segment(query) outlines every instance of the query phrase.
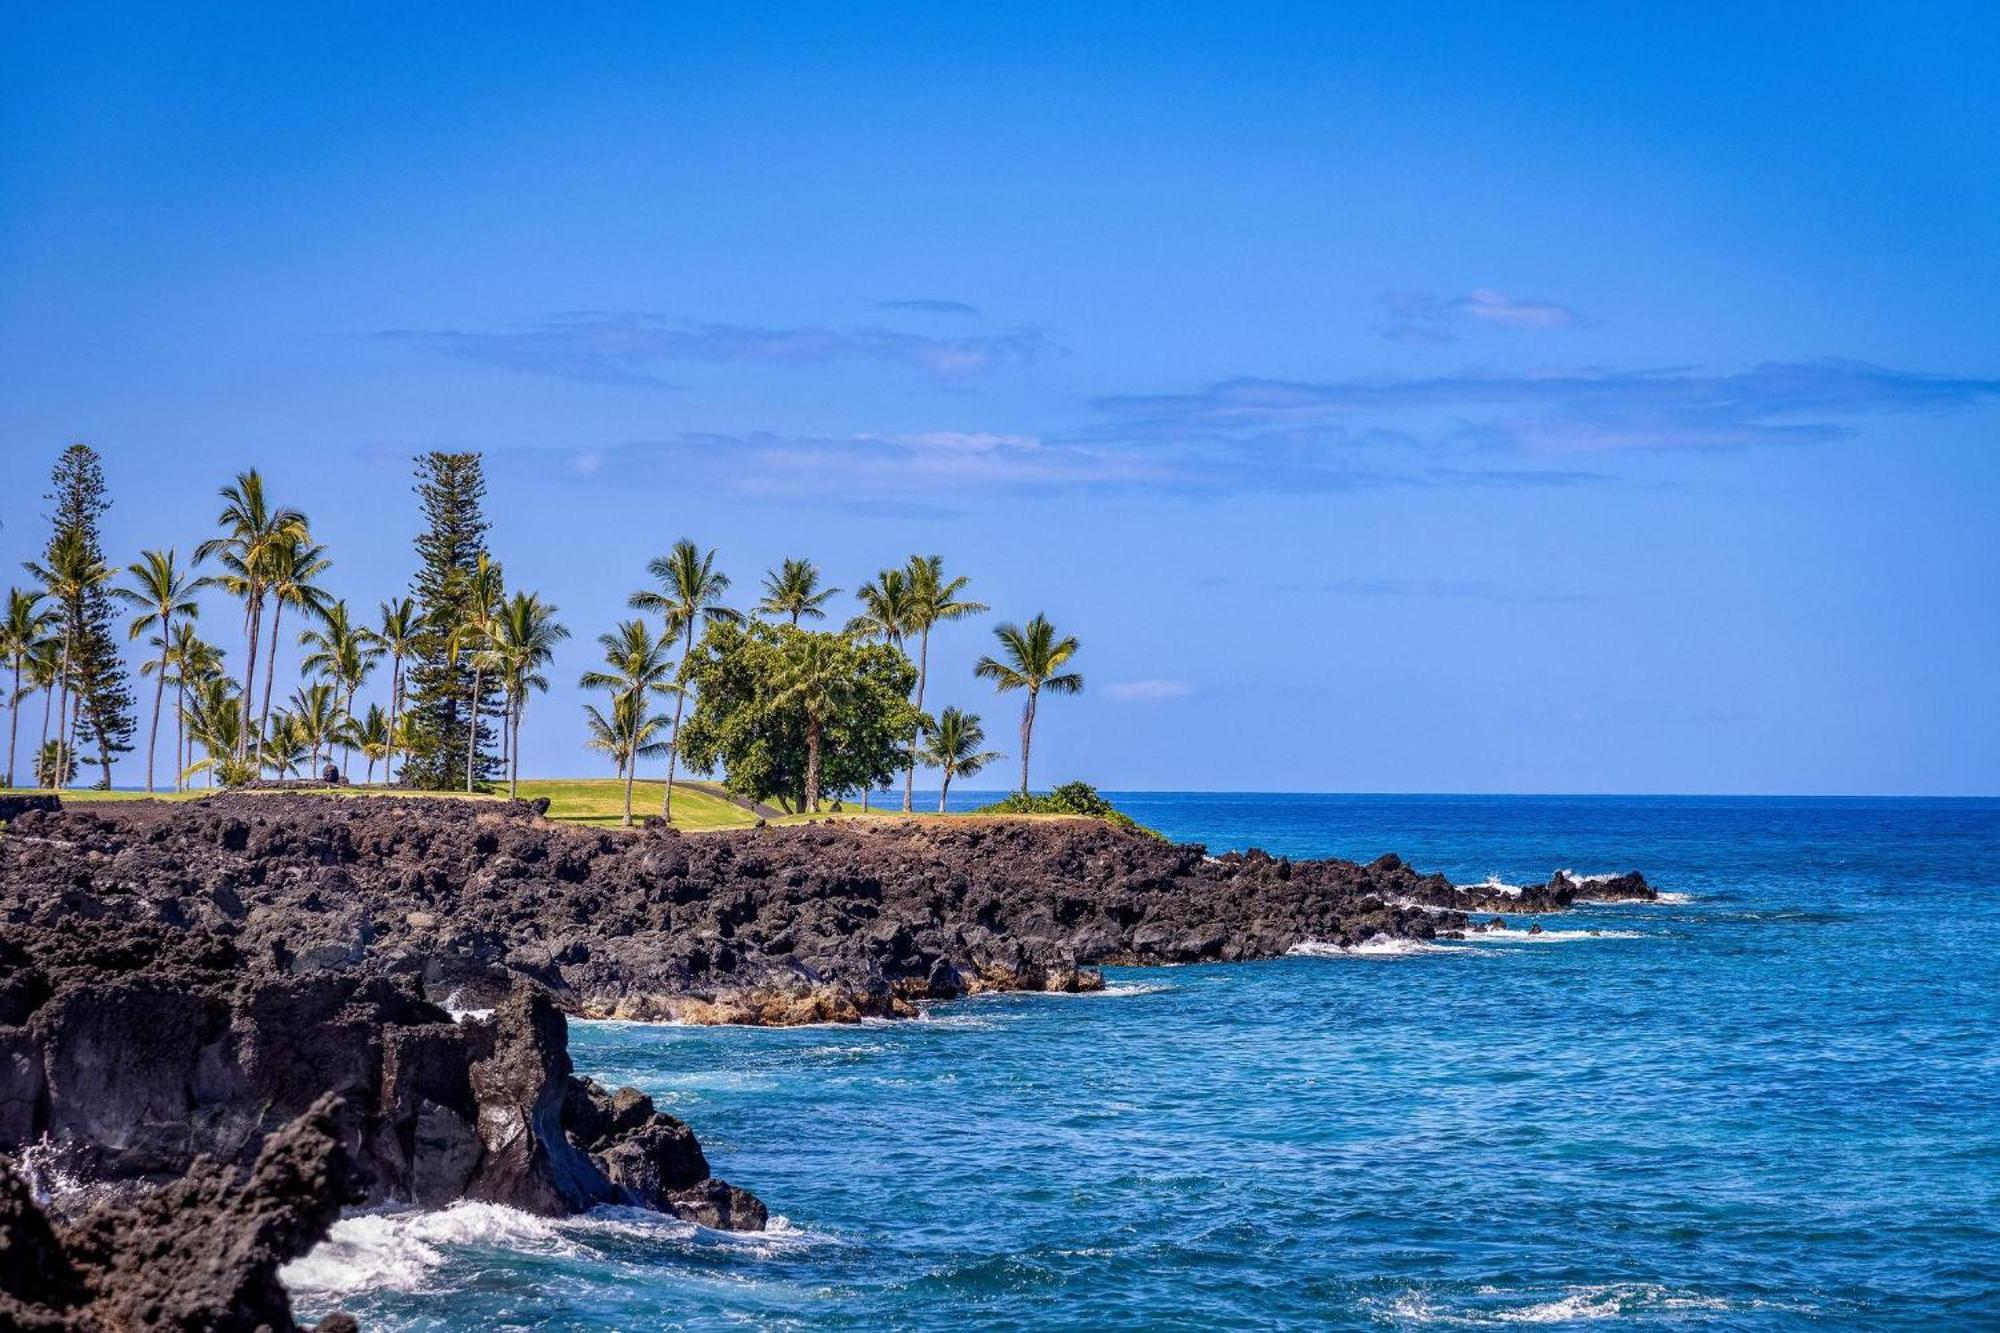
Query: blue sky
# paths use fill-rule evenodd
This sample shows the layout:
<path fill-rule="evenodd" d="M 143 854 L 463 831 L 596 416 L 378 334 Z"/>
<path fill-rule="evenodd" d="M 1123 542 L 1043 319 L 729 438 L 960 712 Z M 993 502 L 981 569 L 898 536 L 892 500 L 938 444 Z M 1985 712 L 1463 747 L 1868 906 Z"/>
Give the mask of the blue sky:
<path fill-rule="evenodd" d="M 684 533 L 715 547 L 744 591 L 783 555 L 812 555 L 845 588 L 913 551 L 939 551 L 1008 619 L 1043 611 L 1083 638 L 1087 694 L 1043 709 L 1036 774 L 1120 786 L 1335 790 L 1954 793 L 2000 791 L 2000 578 L 2000 69 L 2000 21 L 1974 7 L 1740 7 L 1654 16 L 1586 6 L 1212 7 L 471 7 L 427 11 L 356 4 L 314 13 L 11 5 L 0 75 L 0 559 L 12 565 L 41 541 L 41 478 L 63 443 L 94 442 L 113 481 L 112 549 L 198 542 L 230 472 L 256 463 L 334 550 L 334 590 L 370 607 L 409 577 L 409 455 L 435 446 L 487 452 L 496 553 L 579 632 L 527 726 L 530 769 L 587 774 L 574 680 L 653 556 Z M 1010 749 L 1015 706 L 969 678 L 990 621 L 943 632 L 932 699 L 979 708 Z"/>

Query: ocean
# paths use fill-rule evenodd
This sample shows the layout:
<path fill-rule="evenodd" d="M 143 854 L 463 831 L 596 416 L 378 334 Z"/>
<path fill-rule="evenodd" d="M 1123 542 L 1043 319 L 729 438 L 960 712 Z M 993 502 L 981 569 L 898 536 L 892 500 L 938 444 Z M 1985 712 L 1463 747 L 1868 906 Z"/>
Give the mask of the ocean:
<path fill-rule="evenodd" d="M 1117 804 L 1178 840 L 1367 860 L 1387 850 L 1465 882 L 1640 869 L 1672 899 L 1540 918 L 1547 929 L 1425 949 L 1157 969 L 1114 969 L 1102 995 L 987 997 L 935 1006 L 919 1021 L 776 1031 L 573 1023 L 572 1052 L 580 1072 L 642 1088 L 695 1128 L 717 1173 L 759 1194 L 781 1220 L 766 1235 L 728 1236 L 622 1209 L 555 1223 L 484 1205 L 350 1218 L 285 1276 L 304 1315 L 347 1308 L 371 1330 L 866 1328 L 1353 1328 L 1910 1329 L 2000 1327 L 2000 800 L 1382 797 L 1128 793 Z"/>

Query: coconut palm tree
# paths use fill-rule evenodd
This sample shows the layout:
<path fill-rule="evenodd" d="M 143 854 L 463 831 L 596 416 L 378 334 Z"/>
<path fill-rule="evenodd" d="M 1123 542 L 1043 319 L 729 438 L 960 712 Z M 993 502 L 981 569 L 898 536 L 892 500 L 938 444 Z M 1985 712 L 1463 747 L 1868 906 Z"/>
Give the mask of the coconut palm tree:
<path fill-rule="evenodd" d="M 113 577 L 110 568 L 93 557 L 81 530 L 72 529 L 57 537 L 46 554 L 46 565 L 27 560 L 23 567 L 43 583 L 46 595 L 59 610 L 62 628 L 56 677 L 57 699 L 56 714 L 61 760 L 49 770 L 64 778 L 73 768 L 74 732 L 82 713 L 81 700 L 71 688 L 77 616 L 74 609 L 81 607 L 87 594 Z"/>
<path fill-rule="evenodd" d="M 156 635 L 148 644 L 161 650 L 159 661 L 142 666 L 142 672 L 150 674 L 156 670 L 174 686 L 176 694 L 175 790 L 184 789 L 184 774 L 193 765 L 192 742 L 186 732 L 189 691 L 194 683 L 221 673 L 223 658 L 219 648 L 201 639 L 193 623 L 185 619 L 175 622 L 171 637 Z"/>
<path fill-rule="evenodd" d="M 15 767 L 19 717 L 23 702 L 37 687 L 33 675 L 26 689 L 22 683 L 24 673 L 28 672 L 38 652 L 46 652 L 57 620 L 54 609 L 43 606 L 43 595 L 30 589 L 12 588 L 8 593 L 4 619 L 0 619 L 0 660 L 13 672 L 9 695 L 9 736 L 5 776 L 0 778 L 0 788 L 15 785 Z"/>
<path fill-rule="evenodd" d="M 42 693 L 44 703 L 37 755 L 48 746 L 52 710 L 62 659 L 60 635 L 52 635 L 32 649 L 26 665 L 33 689 Z M 39 777 L 40 767 L 37 759 L 37 785 L 43 785 Z"/>
<path fill-rule="evenodd" d="M 298 510 L 270 505 L 259 472 L 254 468 L 240 474 L 219 492 L 225 504 L 216 521 L 223 534 L 203 542 L 196 550 L 196 561 L 217 557 L 225 572 L 214 580 L 245 604 L 244 628 L 247 645 L 240 702 L 244 722 L 236 734 L 239 747 L 250 745 L 250 722 L 263 612 L 270 580 L 270 552 L 280 544 L 309 542 L 307 518 Z"/>
<path fill-rule="evenodd" d="M 372 786 L 374 765 L 379 761 L 386 763 L 392 748 L 390 728 L 387 715 L 380 704 L 371 703 L 363 717 L 357 720 L 350 717 L 344 743 L 360 750 L 366 761 L 365 782 Z"/>
<path fill-rule="evenodd" d="M 320 775 L 322 749 L 330 759 L 332 750 L 343 734 L 345 716 L 341 708 L 338 687 L 333 682 L 322 681 L 296 687 L 287 712 L 295 728 L 297 739 L 309 750 L 310 764 L 309 775 L 316 778 Z"/>
<path fill-rule="evenodd" d="M 272 692 L 283 613 L 288 605 L 317 620 L 323 620 L 330 609 L 331 597 L 313 581 L 329 569 L 331 564 L 323 546 L 312 543 L 309 538 L 295 538 L 278 541 L 268 549 L 266 563 L 266 585 L 272 604 L 272 620 L 260 715 L 260 725 L 270 717 Z"/>
<path fill-rule="evenodd" d="M 683 649 L 680 666 L 683 679 L 688 668 L 696 622 L 740 621 L 741 614 L 720 604 L 731 582 L 726 575 L 715 569 L 716 552 L 712 549 L 703 554 L 692 541 L 684 538 L 677 542 L 668 555 L 651 560 L 647 568 L 660 587 L 634 593 L 627 603 L 632 609 L 657 613 L 663 617 L 665 638 L 683 637 Z M 676 696 L 663 815 L 671 819 L 671 806 L 685 696 L 684 691 Z"/>
<path fill-rule="evenodd" d="M 281 779 L 297 776 L 308 755 L 305 729 L 300 719 L 286 709 L 280 708 L 271 717 L 268 733 L 257 742 L 253 751 L 260 756 L 262 767 L 268 767 Z"/>
<path fill-rule="evenodd" d="M 472 653 L 473 674 L 465 777 L 467 793 L 474 791 L 476 762 L 480 747 L 481 704 L 483 662 L 480 654 L 490 643 L 504 592 L 502 570 L 483 550 L 478 554 L 475 566 L 467 578 L 465 611 L 463 619 L 450 630 L 449 651 L 454 660 L 462 650 Z"/>
<path fill-rule="evenodd" d="M 856 596 L 863 606 L 862 612 L 849 620 L 843 629 L 846 634 L 860 639 L 879 638 L 899 647 L 910 630 L 911 597 L 907 576 L 902 569 L 883 569 L 874 580 L 857 589 Z"/>
<path fill-rule="evenodd" d="M 141 668 L 143 673 L 155 675 L 155 695 L 149 731 L 146 770 L 146 791 L 155 791 L 154 769 L 159 727 L 167 678 L 167 655 L 176 621 L 194 621 L 199 615 L 198 591 L 209 584 L 207 579 L 193 576 L 192 566 L 184 568 L 178 564 L 175 549 L 142 551 L 141 559 L 126 568 L 133 584 L 111 588 L 112 595 L 134 607 L 135 613 L 129 627 L 129 639 L 136 640 L 150 631 L 157 631 L 153 644 L 161 649 L 161 657 Z"/>
<path fill-rule="evenodd" d="M 824 728 L 851 699 L 855 687 L 854 676 L 839 650 L 839 640 L 820 635 L 809 635 L 782 675 L 774 683 L 773 708 L 798 707 L 805 717 L 807 756 L 805 779 L 805 809 L 816 812 L 820 809 L 820 779 Z"/>
<path fill-rule="evenodd" d="M 778 569 L 768 572 L 764 579 L 765 595 L 757 610 L 770 615 L 789 615 L 791 625 L 797 626 L 801 618 L 824 619 L 824 605 L 841 591 L 838 587 L 819 588 L 820 572 L 812 560 L 785 558 Z"/>
<path fill-rule="evenodd" d="M 626 826 L 630 824 L 631 791 L 636 775 L 635 758 L 660 753 L 648 747 L 654 739 L 644 702 L 649 696 L 681 692 L 673 680 L 674 671 L 665 639 L 654 640 L 644 621 L 637 619 L 621 622 L 615 631 L 597 637 L 604 652 L 605 669 L 584 672 L 579 683 L 585 689 L 604 689 L 612 693 L 612 712 L 607 716 L 586 705 L 595 738 L 590 745 L 620 759 L 625 786 Z M 596 742 L 615 734 L 633 743 L 619 750 Z M 629 704 L 633 705 L 623 714 L 619 710 Z M 600 732 L 600 723 L 611 730 Z"/>
<path fill-rule="evenodd" d="M 973 668 L 976 676 L 992 680 L 999 691 L 1026 690 L 1021 726 L 1021 793 L 1027 795 L 1029 788 L 1029 754 L 1040 692 L 1071 695 L 1082 691 L 1085 679 L 1078 673 L 1062 671 L 1080 648 L 1075 636 L 1058 637 L 1045 616 L 1039 613 L 1024 627 L 1005 622 L 994 629 L 1001 647 L 1002 659 L 983 655 Z"/>
<path fill-rule="evenodd" d="M 391 663 L 391 698 L 388 722 L 391 747 L 390 754 L 384 758 L 385 783 L 394 781 L 390 763 L 400 747 L 403 734 L 401 708 L 404 692 L 404 660 L 421 645 L 425 630 L 414 599 L 406 598 L 395 601 L 385 601 L 380 604 L 380 621 L 375 629 L 368 631 L 376 647 L 389 656 Z"/>
<path fill-rule="evenodd" d="M 329 607 L 320 625 L 301 634 L 300 645 L 314 649 L 301 663 L 301 671 L 321 677 L 334 685 L 340 696 L 340 712 L 351 718 L 356 695 L 374 669 L 383 652 L 369 630 L 354 625 L 346 602 L 340 599 Z M 347 778 L 352 747 L 343 740 L 342 777 Z"/>
<path fill-rule="evenodd" d="M 234 681 L 219 669 L 207 675 L 190 674 L 183 665 L 186 723 L 191 746 L 199 743 L 206 756 L 199 762 L 191 761 L 183 773 L 184 779 L 205 771 L 211 788 L 229 767 L 241 765 L 240 755 L 244 748 L 240 733 L 243 715 Z"/>
<path fill-rule="evenodd" d="M 945 812 L 949 787 L 956 776 L 973 777 L 992 762 L 1002 757 L 998 752 L 980 750 L 985 740 L 980 716 L 947 706 L 927 730 L 925 746 L 919 756 L 925 764 L 941 769 L 942 777 L 937 810 L 941 814 Z"/>
<path fill-rule="evenodd" d="M 569 629 L 555 619 L 557 608 L 533 593 L 516 593 L 499 611 L 486 654 L 488 667 L 501 679 L 506 700 L 506 751 L 509 761 L 508 780 L 510 797 L 518 795 L 519 731 L 528 693 L 548 690 L 548 681 L 543 671 L 553 659 L 555 646 L 569 637 Z"/>
<path fill-rule="evenodd" d="M 586 747 L 612 756 L 625 783 L 622 826 L 629 828 L 633 821 L 633 775 L 640 759 L 656 757 L 670 748 L 663 736 L 668 721 L 665 715 L 649 713 L 647 709 L 648 695 L 616 695 L 611 699 L 609 715 L 586 703 L 585 710 L 591 735 Z"/>
<path fill-rule="evenodd" d="M 941 557 L 912 555 L 907 563 L 908 608 L 905 615 L 906 633 L 914 634 L 919 640 L 918 673 L 914 703 L 919 716 L 923 713 L 928 667 L 928 643 L 931 630 L 935 625 L 981 613 L 989 609 L 986 605 L 960 597 L 969 580 L 964 576 L 945 579 Z M 913 731 L 909 746 L 909 755 L 902 809 L 907 814 L 913 809 L 914 776 L 920 731 Z"/>

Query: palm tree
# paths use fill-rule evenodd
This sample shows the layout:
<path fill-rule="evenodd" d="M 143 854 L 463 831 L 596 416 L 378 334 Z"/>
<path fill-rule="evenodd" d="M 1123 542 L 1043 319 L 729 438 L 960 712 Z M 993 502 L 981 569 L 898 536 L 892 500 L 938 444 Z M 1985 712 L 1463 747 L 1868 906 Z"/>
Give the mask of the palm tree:
<path fill-rule="evenodd" d="M 31 686 L 43 694 L 44 706 L 37 755 L 48 746 L 52 707 L 61 670 L 61 640 L 53 635 L 39 643 L 30 653 L 27 664 Z M 42 785 L 39 778 L 40 770 L 38 758 L 36 772 L 38 785 Z"/>
<path fill-rule="evenodd" d="M 206 675 L 191 674 L 187 666 L 183 666 L 186 724 L 191 744 L 200 744 L 206 757 L 198 763 L 191 760 L 183 773 L 184 778 L 206 770 L 211 788 L 224 766 L 236 762 L 244 747 L 241 731 L 243 716 L 234 682 L 220 669 L 218 660 L 218 670 Z"/>
<path fill-rule="evenodd" d="M 1005 622 L 994 629 L 1005 660 L 983 655 L 974 667 L 975 676 L 993 680 L 998 691 L 1025 690 L 1027 694 L 1021 720 L 1021 791 L 1024 796 L 1029 792 L 1029 753 L 1039 694 L 1045 689 L 1054 694 L 1075 694 L 1081 692 L 1085 681 L 1079 673 L 1061 671 L 1080 648 L 1074 635 L 1058 639 L 1052 626 L 1040 612 L 1024 627 Z"/>
<path fill-rule="evenodd" d="M 391 699 L 388 723 L 391 751 L 384 759 L 385 782 L 394 781 L 389 764 L 402 739 L 401 710 L 404 687 L 403 660 L 420 646 L 425 630 L 414 600 L 406 597 L 398 601 L 383 601 L 380 606 L 380 625 L 369 633 L 376 647 L 391 658 Z"/>
<path fill-rule="evenodd" d="M 380 704 L 370 703 L 364 717 L 358 720 L 350 718 L 348 732 L 345 740 L 361 751 L 366 761 L 366 783 L 372 785 L 374 767 L 378 759 L 385 764 L 392 749 L 391 730 L 387 715 Z"/>
<path fill-rule="evenodd" d="M 483 551 L 478 554 L 475 567 L 467 578 L 465 618 L 450 630 L 450 653 L 454 660 L 460 651 L 469 649 L 472 653 L 473 672 L 465 779 L 468 794 L 474 790 L 476 760 L 480 746 L 482 651 L 490 642 L 496 621 L 496 614 L 503 595 L 502 569 Z"/>
<path fill-rule="evenodd" d="M 772 615 L 789 615 L 791 624 L 796 626 L 802 618 L 824 619 L 824 604 L 840 592 L 838 587 L 819 588 L 820 572 L 812 560 L 785 558 L 778 569 L 767 573 L 764 580 L 765 595 L 757 610 Z"/>
<path fill-rule="evenodd" d="M 193 764 L 192 743 L 186 732 L 189 692 L 195 683 L 222 672 L 222 650 L 201 639 L 194 625 L 184 618 L 175 623 L 171 637 L 155 635 L 148 645 L 161 649 L 161 655 L 156 663 L 147 663 L 141 670 L 147 674 L 158 673 L 176 688 L 175 790 L 184 788 L 183 776 Z"/>
<path fill-rule="evenodd" d="M 15 785 L 15 767 L 19 717 L 22 703 L 36 688 L 33 676 L 26 690 L 22 684 L 23 671 L 28 671 L 38 653 L 45 652 L 56 621 L 55 610 L 42 607 L 43 596 L 31 589 L 9 589 L 4 620 L 0 620 L 0 659 L 12 670 L 12 683 L 9 695 L 9 740 L 5 776 L 0 778 L 0 788 Z"/>
<path fill-rule="evenodd" d="M 330 759 L 333 746 L 338 743 L 343 731 L 344 714 L 341 708 L 337 686 L 329 681 L 296 687 L 290 702 L 289 716 L 296 729 L 297 738 L 310 752 L 310 776 L 317 778 L 321 770 L 320 759 L 323 748 Z"/>
<path fill-rule="evenodd" d="M 153 643 L 161 649 L 161 657 L 141 670 L 155 676 L 155 697 L 149 731 L 146 771 L 146 789 L 149 794 L 155 791 L 154 771 L 159 725 L 167 677 L 167 656 L 176 619 L 191 621 L 199 617 L 198 591 L 209 583 L 207 579 L 192 577 L 192 569 L 178 566 L 175 549 L 142 551 L 141 560 L 127 567 L 133 585 L 112 587 L 112 595 L 136 608 L 129 629 L 129 639 L 137 640 L 150 630 L 158 630 Z"/>
<path fill-rule="evenodd" d="M 519 731 L 528 693 L 548 690 L 548 681 L 542 670 L 553 660 L 555 645 L 569 637 L 569 630 L 554 618 L 557 608 L 533 593 L 517 593 L 499 610 L 486 655 L 487 663 L 501 679 L 507 703 L 504 721 L 509 762 L 508 779 L 510 797 L 518 795 Z"/>
<path fill-rule="evenodd" d="M 307 615 L 323 620 L 330 608 L 331 598 L 313 581 L 332 566 L 323 546 L 314 544 L 306 537 L 278 541 L 269 548 L 266 565 L 266 586 L 272 600 L 273 614 L 260 715 L 260 727 L 269 717 L 283 612 L 287 605 L 297 606 Z"/>
<path fill-rule="evenodd" d="M 214 581 L 245 602 L 244 626 L 247 646 L 240 703 L 244 715 L 236 736 L 239 747 L 247 747 L 262 618 L 269 581 L 270 553 L 277 545 L 310 541 L 307 521 L 301 511 L 269 505 L 260 474 L 254 468 L 240 474 L 219 492 L 225 504 L 217 519 L 222 535 L 203 542 L 196 550 L 196 562 L 216 556 L 226 571 Z"/>
<path fill-rule="evenodd" d="M 71 529 L 52 542 L 45 566 L 29 560 L 23 567 L 43 583 L 46 595 L 61 611 L 62 634 L 55 678 L 58 694 L 56 712 L 60 759 L 50 770 L 65 780 L 73 765 L 74 731 L 82 712 L 80 695 L 73 698 L 71 683 L 77 613 L 90 591 L 112 578 L 110 568 L 92 557 L 82 531 Z M 76 704 L 72 718 L 72 701 Z"/>
<path fill-rule="evenodd" d="M 985 612 L 988 606 L 959 596 L 969 582 L 964 575 L 946 580 L 943 573 L 941 556 L 913 556 L 907 561 L 908 609 L 905 617 L 906 633 L 915 633 L 919 640 L 918 674 L 914 704 L 918 714 L 922 716 L 927 680 L 929 635 L 934 625 Z M 910 742 L 903 805 L 904 814 L 912 811 L 919 732 L 914 730 Z"/>
<path fill-rule="evenodd" d="M 320 626 L 300 634 L 300 645 L 315 649 L 301 663 L 302 671 L 320 676 L 334 685 L 341 695 L 340 708 L 341 714 L 351 717 L 355 697 L 383 653 L 369 630 L 353 625 L 346 601 L 340 600 L 329 607 Z M 342 777 L 347 778 L 351 748 L 343 740 Z"/>
<path fill-rule="evenodd" d="M 880 638 L 898 647 L 912 627 L 910 623 L 911 603 L 909 583 L 904 570 L 886 569 L 879 572 L 875 580 L 858 588 L 855 594 L 864 610 L 847 622 L 844 632 L 857 639 Z"/>
<path fill-rule="evenodd" d="M 657 749 L 648 749 L 653 737 L 643 700 L 651 695 L 681 692 L 671 678 L 674 672 L 666 640 L 655 640 L 642 619 L 621 622 L 615 631 L 597 637 L 604 650 L 605 669 L 584 672 L 579 683 L 585 689 L 605 689 L 612 694 L 612 711 L 608 718 L 586 704 L 594 738 L 590 746 L 611 754 L 621 762 L 620 776 L 625 780 L 626 826 L 630 825 L 631 793 L 636 774 L 636 757 L 660 753 Z M 597 742 L 615 734 L 633 743 L 621 749 Z M 627 714 L 620 710 L 630 704 Z"/>
<path fill-rule="evenodd" d="M 633 778 L 639 759 L 655 757 L 671 748 L 661 734 L 668 722 L 664 714 L 649 714 L 646 709 L 647 696 L 643 694 L 613 696 L 608 717 L 594 705 L 585 704 L 585 710 L 591 734 L 586 747 L 612 755 L 625 781 L 622 827 L 631 827 L 633 818 Z"/>
<path fill-rule="evenodd" d="M 265 765 L 270 767 L 280 779 L 296 775 L 307 757 L 307 743 L 300 719 L 286 709 L 280 708 L 271 716 L 268 734 L 260 738 L 255 747 L 255 752 L 261 759 L 259 773 Z"/>
<path fill-rule="evenodd" d="M 803 712 L 806 726 L 807 760 L 805 779 L 805 809 L 816 812 L 820 807 L 820 775 L 824 729 L 853 695 L 854 677 L 839 652 L 838 640 L 820 635 L 807 635 L 801 651 L 774 684 L 773 707 L 796 706 Z"/>
<path fill-rule="evenodd" d="M 688 668 L 696 622 L 738 621 L 742 614 L 719 604 L 731 581 L 715 568 L 716 551 L 701 552 L 692 541 L 684 538 L 677 542 L 668 555 L 649 561 L 648 569 L 660 586 L 658 590 L 643 590 L 632 595 L 628 604 L 632 609 L 659 613 L 664 619 L 664 638 L 684 637 L 680 669 L 683 679 Z M 685 695 L 684 691 L 676 697 L 663 815 L 670 819 L 673 788 Z"/>
<path fill-rule="evenodd" d="M 963 712 L 955 707 L 945 707 L 933 725 L 928 727 L 926 745 L 919 756 L 925 764 L 942 769 L 942 780 L 937 809 L 940 814 L 945 812 L 949 787 L 956 776 L 972 777 L 1001 756 L 998 752 L 979 750 L 985 739 L 980 715 Z"/>

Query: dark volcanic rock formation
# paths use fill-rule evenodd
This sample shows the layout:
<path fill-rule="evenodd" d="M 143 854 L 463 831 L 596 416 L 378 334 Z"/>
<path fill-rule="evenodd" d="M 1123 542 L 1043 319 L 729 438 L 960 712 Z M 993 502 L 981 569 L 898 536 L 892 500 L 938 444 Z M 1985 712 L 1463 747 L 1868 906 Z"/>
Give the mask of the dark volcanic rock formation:
<path fill-rule="evenodd" d="M 71 904 L 48 923 L 0 924 L 0 1151 L 20 1152 L 34 1144 L 57 1159 L 64 1174 L 114 1194 L 179 1177 L 202 1155 L 239 1167 L 253 1161 L 270 1134 L 330 1092 L 354 1112 L 342 1130 L 344 1150 L 367 1174 L 367 1201 L 439 1205 L 463 1197 L 483 1198 L 546 1214 L 566 1214 L 607 1202 L 653 1207 L 705 1222 L 714 1217 L 707 1166 L 686 1127 L 628 1088 L 612 1095 L 572 1075 L 563 1017 L 542 988 L 524 980 L 510 989 L 490 1020 L 458 1021 L 420 996 L 410 979 L 351 968 L 288 972 L 240 950 L 235 934 L 199 924 L 140 921 Z M 762 1208 L 746 1195 L 728 1220 L 750 1230 L 762 1225 Z M 599 1101 L 622 1107 L 615 1125 L 591 1113 Z"/>
<path fill-rule="evenodd" d="M 207 1158 L 195 1163 L 184 1178 L 126 1204 L 102 1203 L 70 1221 L 53 1220 L 36 1204 L 25 1177 L 0 1157 L 0 1328 L 33 1333 L 145 1333 L 201 1329 L 224 1333 L 291 1333 L 298 1328 L 277 1271 L 323 1238 L 345 1202 L 359 1199 L 358 1174 L 343 1145 L 335 1099 L 329 1095 L 267 1139 L 247 1175 Z M 320 1333 L 352 1333 L 353 1320 L 337 1314 L 316 1325 Z"/>
<path fill-rule="evenodd" d="M 0 919 L 51 928 L 79 920 L 157 925 L 223 940 L 253 969 L 299 980 L 357 973 L 401 980 L 434 1001 L 487 1006 L 523 977 L 549 987 L 564 1007 L 591 1016 L 787 1024 L 913 1012 L 913 1002 L 999 988 L 1078 990 L 1102 984 L 1092 966 L 1274 957 L 1300 944 L 1353 945 L 1381 936 L 1424 939 L 1464 929 L 1466 911 L 1559 909 L 1581 897 L 1653 897 L 1639 876 L 1583 884 L 1563 878 L 1515 893 L 1417 874 L 1392 855 L 1370 863 L 1288 860 L 1254 852 L 1216 857 L 1093 821 L 868 821 L 687 836 L 656 826 L 635 837 L 548 822 L 531 807 L 416 799 L 233 795 L 182 805 L 139 803 L 23 814 L 0 844 Z"/>

